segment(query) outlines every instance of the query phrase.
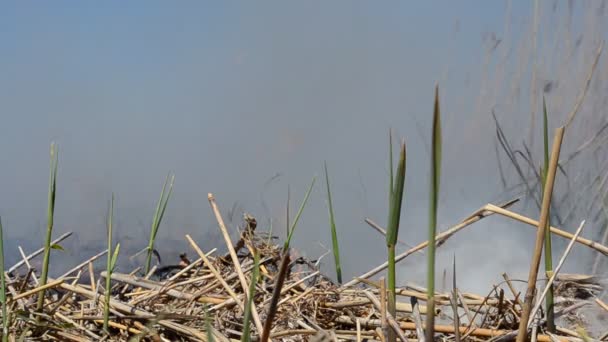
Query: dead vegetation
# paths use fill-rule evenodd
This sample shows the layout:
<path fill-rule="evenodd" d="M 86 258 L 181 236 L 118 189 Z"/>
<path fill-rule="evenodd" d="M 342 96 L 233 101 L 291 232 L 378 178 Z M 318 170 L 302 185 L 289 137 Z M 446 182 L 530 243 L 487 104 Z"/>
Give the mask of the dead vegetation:
<path fill-rule="evenodd" d="M 250 341 L 260 340 L 263 330 L 272 341 L 384 341 L 390 329 L 401 339 L 424 341 L 424 317 L 428 315 L 426 289 L 412 284 L 397 284 L 396 316 L 388 313 L 384 278 L 372 280 L 372 276 L 383 271 L 385 265 L 341 285 L 320 272 L 318 262 L 299 257 L 276 242 L 276 238 L 258 229 L 256 220 L 247 214 L 238 241 L 233 242 L 227 234 L 227 255 L 218 255 L 216 250 L 204 252 L 190 236 L 185 237 L 192 249 L 188 254 L 196 257 L 191 261 L 183 254 L 180 266 L 160 278 L 154 267 L 146 276 L 138 276 L 139 268 L 129 274 L 112 273 L 109 330 L 103 331 L 104 288 L 106 272 L 93 274 L 93 262 L 105 253 L 94 256 L 43 286 L 38 285 L 36 273 L 29 265 L 36 253 L 24 257 L 21 262 L 6 271 L 7 286 L 8 332 L 11 340 L 51 340 L 74 341 L 106 340 L 119 341 L 139 340 L 160 341 L 226 341 L 243 340 L 244 321 L 248 294 L 253 292 Z M 520 322 L 524 298 L 507 274 L 503 274 L 504 281 L 490 289 L 486 295 L 458 291 L 456 279 L 450 293 L 435 292 L 435 340 L 480 340 L 505 341 L 514 339 Z M 595 305 L 608 313 L 608 306 L 595 296 L 601 291 L 600 279 L 586 275 L 559 274 L 560 264 L 555 269 L 556 318 L 569 325 L 558 326 L 555 334 L 545 332 L 543 310 L 534 311 L 529 330 L 536 341 L 587 341 L 584 330 L 585 320 L 576 313 L 581 307 Z M 503 205 L 487 205 L 450 229 L 437 235 L 438 245 L 460 230 L 490 215 L 499 214 L 538 227 L 538 222 L 506 209 L 517 201 L 512 201 Z M 553 235 L 571 240 L 570 248 L 576 242 L 606 255 L 608 247 L 578 236 L 583 228 L 582 223 L 575 235 L 552 226 Z M 46 288 L 42 313 L 36 312 L 36 295 Z M 425 241 L 396 258 L 400 260 L 428 245 Z M 248 290 L 254 273 L 260 273 L 255 279 L 254 291 Z M 218 210 L 218 223 L 222 230 L 226 230 Z M 254 255 L 259 255 L 259 262 L 254 262 Z M 68 233 L 53 242 L 69 237 Z M 213 209 L 215 203 L 210 196 Z"/>

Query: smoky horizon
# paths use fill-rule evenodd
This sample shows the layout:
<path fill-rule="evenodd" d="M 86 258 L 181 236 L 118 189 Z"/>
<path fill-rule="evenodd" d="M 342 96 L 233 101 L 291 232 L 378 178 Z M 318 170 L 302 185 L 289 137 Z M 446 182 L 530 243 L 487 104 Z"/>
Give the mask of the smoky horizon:
<path fill-rule="evenodd" d="M 537 219 L 539 186 L 535 173 L 542 164 L 542 103 L 546 99 L 550 133 L 573 117 L 566 131 L 561 155 L 564 162 L 557 178 L 552 223 L 572 233 L 582 220 L 588 220 L 583 236 L 601 242 L 608 223 L 607 142 L 608 67 L 606 53 L 601 50 L 608 32 L 604 2 L 550 1 L 537 8 L 525 2 L 408 2 L 377 6 L 364 2 L 311 2 L 301 3 L 222 4 L 190 3 L 173 7 L 161 2 L 146 2 L 147 7 L 106 2 L 92 6 L 63 2 L 33 7 L 23 3 L 5 4 L 0 14 L 0 110 L 3 119 L 0 131 L 0 214 L 4 231 L 7 265 L 21 260 L 17 245 L 29 253 L 42 246 L 45 234 L 50 142 L 56 143 L 59 152 L 54 237 L 70 231 L 74 235 L 61 244 L 65 251 L 52 251 L 53 274 L 59 274 L 106 248 L 106 221 L 111 193 L 115 194 L 114 239 L 121 243 L 120 267 L 129 271 L 139 262 L 128 258 L 147 245 L 153 214 L 166 175 L 175 173 L 175 187 L 157 236 L 157 249 L 165 263 L 178 263 L 180 253 L 195 254 L 183 236 L 190 234 L 204 250 L 225 248 L 206 195 L 212 192 L 235 240 L 245 212 L 257 218 L 259 230 L 271 230 L 281 244 L 286 235 L 286 205 L 289 188 L 292 220 L 313 177 L 317 180 L 294 235 L 293 248 L 313 260 L 331 250 L 323 165 L 327 161 L 345 279 L 350 279 L 386 261 L 386 239 L 363 222 L 368 217 L 384 227 L 388 216 L 388 133 L 392 129 L 394 146 L 403 139 L 407 147 L 407 172 L 399 238 L 413 246 L 427 239 L 431 125 L 435 84 L 439 86 L 444 146 L 437 230 L 444 231 L 486 204 L 522 198 L 512 210 Z M 505 272 L 518 279 L 526 278 L 534 240 L 534 229 L 499 216 L 485 219 L 455 235 L 437 250 L 437 279 L 450 275 L 454 257 L 458 270 L 471 275 L 458 279 L 465 290 L 483 292 Z M 595 263 L 597 252 L 577 244 L 565 267 L 566 272 L 606 274 L 606 262 Z M 414 255 L 398 265 L 400 283 L 425 284 L 425 256 Z M 334 277 L 331 252 L 322 258 L 322 272 Z M 505 151 L 505 142 L 516 152 L 519 171 Z M 568 240 L 555 237 L 555 254 L 561 254 Z M 498 139 L 498 126 L 508 141 Z"/>

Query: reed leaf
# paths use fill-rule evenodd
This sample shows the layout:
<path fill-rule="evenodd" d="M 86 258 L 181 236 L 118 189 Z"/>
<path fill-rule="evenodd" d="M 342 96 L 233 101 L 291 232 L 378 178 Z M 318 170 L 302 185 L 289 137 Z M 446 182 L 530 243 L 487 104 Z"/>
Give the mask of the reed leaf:
<path fill-rule="evenodd" d="M 106 273 L 105 295 L 104 300 L 104 311 L 103 330 L 107 333 L 109 333 L 109 322 L 110 304 L 111 282 L 112 271 L 113 271 L 118 256 L 119 246 L 117 246 L 116 250 L 112 253 L 113 218 L 114 198 L 114 194 L 112 193 L 109 211 L 107 221 L 107 243 L 108 247 Z"/>
<path fill-rule="evenodd" d="M 290 227 L 289 232 L 287 239 L 284 244 L 283 251 L 287 251 L 289 248 L 292 237 L 300 217 L 305 207 L 308 200 L 310 194 L 316 181 L 316 177 L 313 177 L 313 179 L 305 195 L 305 197 L 299 208 L 299 209 L 295 217 L 293 222 Z"/>
<path fill-rule="evenodd" d="M 150 269 L 152 255 L 154 251 L 155 241 L 167 204 L 172 193 L 175 176 L 174 175 L 168 174 L 164 184 L 157 204 L 152 223 L 151 227 L 149 243 L 147 249 L 147 255 L 145 267 L 145 274 L 148 274 Z M 168 192 L 166 196 L 165 195 L 167 184 L 169 184 L 169 188 Z"/>
<path fill-rule="evenodd" d="M 54 221 L 54 215 L 56 191 L 56 179 L 58 159 L 58 151 L 57 151 L 54 143 L 52 143 L 50 150 L 50 166 L 49 183 L 48 196 L 47 219 L 47 227 L 44 248 L 44 254 L 42 268 L 42 272 L 39 281 L 39 285 L 42 286 L 46 285 L 48 278 L 48 274 L 50 259 L 52 233 Z M 44 304 L 45 290 L 41 290 L 38 296 L 37 309 L 38 313 L 42 311 Z M 37 321 L 39 322 L 41 316 L 37 316 Z"/>
<path fill-rule="evenodd" d="M 405 143 L 402 143 L 400 149 L 400 156 L 397 169 L 396 179 L 392 182 L 394 186 L 390 200 L 389 221 L 387 228 L 386 240 L 388 252 L 387 260 L 388 264 L 388 306 L 389 312 L 396 318 L 396 295 L 395 290 L 396 286 L 395 251 L 397 242 L 403 196 L 405 180 L 406 166 L 406 148 Z M 395 333 L 391 330 L 388 337 L 389 341 L 396 341 Z"/>
<path fill-rule="evenodd" d="M 336 272 L 338 283 L 342 284 L 342 274 L 340 261 L 340 257 L 339 246 L 336 228 L 335 219 L 333 208 L 329 179 L 327 167 L 327 163 L 325 161 L 324 166 L 325 174 L 327 190 L 328 206 L 330 223 L 330 227 L 332 236 L 332 243 Z"/>
<path fill-rule="evenodd" d="M 439 194 L 441 169 L 442 149 L 441 118 L 440 117 L 439 92 L 438 85 L 436 86 L 433 116 L 432 147 L 431 170 L 430 193 L 429 219 L 428 236 L 429 236 L 427 274 L 427 312 L 434 313 L 435 276 L 435 258 L 436 240 L 435 242 L 437 219 L 437 210 Z M 430 313 L 427 317 L 426 341 L 433 341 L 434 337 L 434 315 Z"/>
<path fill-rule="evenodd" d="M 549 164 L 549 149 L 548 126 L 548 116 L 545 98 L 543 97 L 543 129 L 544 151 L 544 165 L 542 175 L 542 189 L 544 190 Z M 550 274 L 553 270 L 552 261 L 552 243 L 551 239 L 552 235 L 550 231 L 550 213 L 549 218 L 545 227 L 545 242 L 544 246 L 545 250 L 545 270 L 546 274 Z M 546 304 L 547 326 L 548 331 L 552 333 L 556 333 L 556 328 L 554 320 L 554 299 L 553 286 L 550 285 L 549 290 L 546 296 L 545 301 Z"/>
<path fill-rule="evenodd" d="M 393 130 L 389 129 L 389 211 L 390 211 L 394 188 L 393 189 L 394 183 L 393 185 L 394 180 L 393 169 L 393 144 L 392 131 Z M 390 220 L 390 212 L 389 214 L 389 222 Z"/>
<path fill-rule="evenodd" d="M 208 342 L 215 342 L 215 340 L 210 320 L 207 306 L 205 305 L 203 308 L 204 314 L 205 326 L 207 337 Z"/>

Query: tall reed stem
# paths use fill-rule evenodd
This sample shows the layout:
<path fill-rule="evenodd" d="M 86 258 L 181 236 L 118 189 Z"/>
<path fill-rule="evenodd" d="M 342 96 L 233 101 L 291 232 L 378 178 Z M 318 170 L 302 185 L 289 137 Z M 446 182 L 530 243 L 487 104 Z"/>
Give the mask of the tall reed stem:
<path fill-rule="evenodd" d="M 39 285 L 42 286 L 46 285 L 48 278 L 48 273 L 50 258 L 52 234 L 54 219 L 55 198 L 56 186 L 56 178 L 58 159 L 58 154 L 54 144 L 52 142 L 50 152 L 50 165 L 49 186 L 48 197 L 47 220 L 47 227 L 44 248 L 44 253 L 42 269 L 42 273 L 39 280 Z M 45 290 L 43 290 L 39 293 L 37 305 L 37 312 L 41 312 L 44 306 Z M 40 316 L 37 316 L 37 321 L 40 321 Z"/>
<path fill-rule="evenodd" d="M 342 283 L 342 274 L 340 260 L 340 255 L 338 239 L 333 208 L 332 198 L 331 193 L 328 173 L 327 168 L 327 164 L 325 161 L 324 166 L 325 174 L 327 190 L 328 206 L 330 223 L 330 227 L 332 238 L 332 246 L 337 279 L 340 284 Z"/>
<path fill-rule="evenodd" d="M 406 147 L 404 141 L 400 148 L 400 156 L 395 180 L 390 182 L 395 185 L 391 192 L 389 216 L 389 222 L 387 228 L 387 233 L 386 237 L 387 249 L 388 273 L 388 309 L 392 316 L 396 318 L 396 295 L 395 290 L 396 286 L 395 251 L 395 247 L 397 243 L 404 189 L 406 169 Z M 388 336 L 389 341 L 396 341 L 396 336 L 394 332 L 390 329 Z"/>
<path fill-rule="evenodd" d="M 152 254 L 154 253 L 155 241 L 167 204 L 172 193 L 175 176 L 169 174 L 166 179 L 161 192 L 156 208 L 153 218 L 150 234 L 149 243 L 147 249 L 147 255 L 145 265 L 145 274 L 148 274 L 150 270 Z M 169 190 L 167 195 L 165 196 L 166 187 L 169 182 Z"/>
<path fill-rule="evenodd" d="M 536 284 L 538 272 L 545 236 L 545 227 L 548 221 L 549 210 L 559 158 L 564 131 L 564 126 L 557 129 L 555 134 L 549 167 L 547 171 L 547 178 L 543 193 L 543 199 L 537 233 L 534 253 L 531 263 L 528 280 L 528 285 L 525 297 L 524 305 L 520 319 L 520 323 L 516 342 L 524 342 L 527 337 L 527 326 L 536 290 Z"/>
<path fill-rule="evenodd" d="M 434 340 L 435 285 L 435 260 L 437 215 L 440 180 L 440 176 L 442 153 L 442 142 L 440 112 L 438 85 L 435 90 L 435 96 L 433 118 L 432 145 L 431 171 L 430 192 L 429 221 L 428 233 L 429 237 L 427 273 L 427 312 L 426 335 L 425 339 L 430 342 Z"/>

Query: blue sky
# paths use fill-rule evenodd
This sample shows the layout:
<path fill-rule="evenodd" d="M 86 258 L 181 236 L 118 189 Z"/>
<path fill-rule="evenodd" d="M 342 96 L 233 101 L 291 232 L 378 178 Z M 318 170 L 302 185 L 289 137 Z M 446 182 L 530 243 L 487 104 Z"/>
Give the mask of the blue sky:
<path fill-rule="evenodd" d="M 485 55 L 492 32 L 501 39 L 508 22 L 514 48 L 527 39 L 533 8 L 526 2 L 514 2 L 507 13 L 507 2 L 491 1 L 424 1 L 375 3 L 362 1 L 254 2 L 80 2 L 56 1 L 44 3 L 20 2 L 4 3 L 0 12 L 0 165 L 0 211 L 9 239 L 34 248 L 44 227 L 49 144 L 53 140 L 59 144 L 60 158 L 56 232 L 77 231 L 79 237 L 72 248 L 101 249 L 104 217 L 111 191 L 117 194 L 118 234 L 132 251 L 143 247 L 156 199 L 167 171 L 176 172 L 176 188 L 160 238 L 176 242 L 164 252 L 174 256 L 187 247 L 182 236 L 188 232 L 201 239 L 211 239 L 206 232 L 215 230 L 205 194 L 213 191 L 224 210 L 234 205 L 267 221 L 270 214 L 282 228 L 287 185 L 292 186 L 292 206 L 296 207 L 313 175 L 321 176 L 321 163 L 327 159 L 334 184 L 339 225 L 354 232 L 345 236 L 346 251 L 354 260 L 347 272 L 372 264 L 383 254 L 383 240 L 361 223 L 365 214 L 383 223 L 385 208 L 387 133 L 390 126 L 407 141 L 409 161 L 405 218 L 409 225 L 426 224 L 426 203 L 428 159 L 427 150 L 434 84 L 440 82 L 447 145 L 445 190 L 455 196 L 443 196 L 442 223 L 452 223 L 496 197 L 499 189 L 494 159 L 468 172 L 470 162 L 479 162 L 478 156 L 493 158 L 493 128 L 488 106 L 480 98 Z M 322 181 L 318 184 L 295 241 L 314 255 L 320 251 L 318 240 L 329 246 Z M 353 252 L 366 240 L 379 244 L 368 259 Z M 479 116 L 482 127 L 473 138 L 469 129 Z M 263 184 L 277 173 L 281 176 L 268 187 Z M 412 241 L 424 236 L 411 232 Z M 516 65 L 518 55 L 508 59 Z M 542 28 L 549 37 L 552 29 Z"/>

